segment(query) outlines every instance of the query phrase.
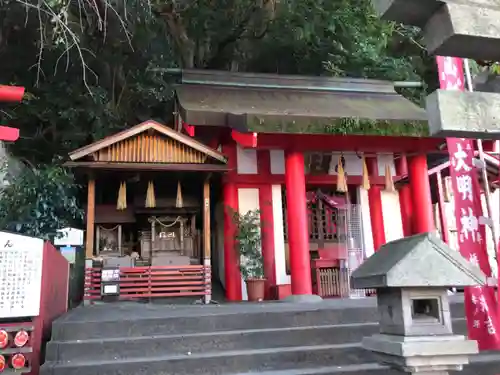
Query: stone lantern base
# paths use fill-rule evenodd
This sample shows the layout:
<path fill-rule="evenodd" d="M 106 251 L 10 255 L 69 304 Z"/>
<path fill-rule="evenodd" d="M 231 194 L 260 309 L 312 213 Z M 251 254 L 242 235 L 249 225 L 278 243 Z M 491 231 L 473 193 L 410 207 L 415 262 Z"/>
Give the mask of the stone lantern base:
<path fill-rule="evenodd" d="M 469 363 L 469 356 L 478 353 L 477 341 L 468 340 L 465 336 L 459 335 L 427 336 L 416 336 L 410 337 L 379 334 L 363 339 L 363 347 L 368 350 L 373 351 L 380 361 L 404 373 L 423 375 L 447 375 L 449 371 L 461 371 L 464 365 Z"/>

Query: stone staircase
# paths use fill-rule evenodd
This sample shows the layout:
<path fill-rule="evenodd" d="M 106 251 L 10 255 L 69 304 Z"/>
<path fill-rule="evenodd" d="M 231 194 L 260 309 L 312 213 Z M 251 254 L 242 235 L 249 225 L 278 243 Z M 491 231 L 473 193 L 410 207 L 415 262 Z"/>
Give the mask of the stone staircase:
<path fill-rule="evenodd" d="M 211 374 L 241 375 L 246 374 L 289 375 L 313 375 L 326 374 L 349 375 L 395 375 L 399 373 L 377 364 L 372 354 L 362 349 L 360 343 L 363 337 L 378 332 L 377 313 L 373 298 L 360 300 L 326 301 L 315 304 L 268 303 L 212 306 L 185 306 L 120 303 L 77 308 L 53 324 L 52 337 L 46 348 L 46 361 L 41 370 L 41 375 L 188 375 Z M 486 353 L 474 357 L 471 364 L 461 373 L 465 375 L 497 375 L 500 371 L 500 353 Z M 463 303 L 452 304 L 455 332 L 465 333 L 465 321 L 463 317 Z"/>

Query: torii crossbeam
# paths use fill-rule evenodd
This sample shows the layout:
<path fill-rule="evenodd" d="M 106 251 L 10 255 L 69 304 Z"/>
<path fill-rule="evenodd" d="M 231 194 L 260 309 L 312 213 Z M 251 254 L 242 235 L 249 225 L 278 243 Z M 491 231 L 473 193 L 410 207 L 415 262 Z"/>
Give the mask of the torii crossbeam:
<path fill-rule="evenodd" d="M 21 101 L 24 95 L 25 91 L 25 87 L 0 85 L 0 102 L 8 102 L 13 103 Z M 19 137 L 19 129 L 5 126 L 0 126 L 0 141 L 7 141 L 12 142 L 16 141 Z"/>

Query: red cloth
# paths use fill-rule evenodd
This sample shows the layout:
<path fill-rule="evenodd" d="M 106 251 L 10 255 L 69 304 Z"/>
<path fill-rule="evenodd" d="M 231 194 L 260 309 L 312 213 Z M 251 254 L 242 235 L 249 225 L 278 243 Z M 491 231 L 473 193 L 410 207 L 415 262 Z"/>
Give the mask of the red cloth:
<path fill-rule="evenodd" d="M 488 277 L 492 276 L 486 245 L 486 233 L 484 225 L 479 223 L 480 218 L 483 214 L 480 189 L 477 171 L 473 165 L 474 149 L 474 140 L 461 138 L 447 138 L 447 145 L 450 158 L 450 174 L 455 206 L 455 214 L 458 236 L 460 253 L 469 261 L 479 266 Z M 489 350 L 500 349 L 500 340 L 497 309 L 494 288 L 487 286 L 465 287 L 465 309 L 469 338 L 478 341 L 480 350 Z M 450 90 L 465 90 L 462 59 L 450 57 L 439 57 L 437 59 L 440 84 L 441 89 Z"/>

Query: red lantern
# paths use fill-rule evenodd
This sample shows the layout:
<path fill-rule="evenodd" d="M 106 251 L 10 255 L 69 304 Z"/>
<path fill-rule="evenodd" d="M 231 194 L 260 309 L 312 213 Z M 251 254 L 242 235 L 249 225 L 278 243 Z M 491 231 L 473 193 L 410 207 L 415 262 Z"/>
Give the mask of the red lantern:
<path fill-rule="evenodd" d="M 6 348 L 8 346 L 9 340 L 9 336 L 8 332 L 4 330 L 0 330 L 0 349 Z"/>
<path fill-rule="evenodd" d="M 17 332 L 14 339 L 14 343 L 16 347 L 23 347 L 28 342 L 29 338 L 29 334 L 24 330 L 21 330 Z"/>
<path fill-rule="evenodd" d="M 6 363 L 5 358 L 3 355 L 0 355 L 0 372 L 3 372 L 4 371 L 6 367 Z"/>
<path fill-rule="evenodd" d="M 19 353 L 14 355 L 13 355 L 11 359 L 11 364 L 14 369 L 18 370 L 24 368 L 26 363 L 26 358 L 23 354 Z"/>

